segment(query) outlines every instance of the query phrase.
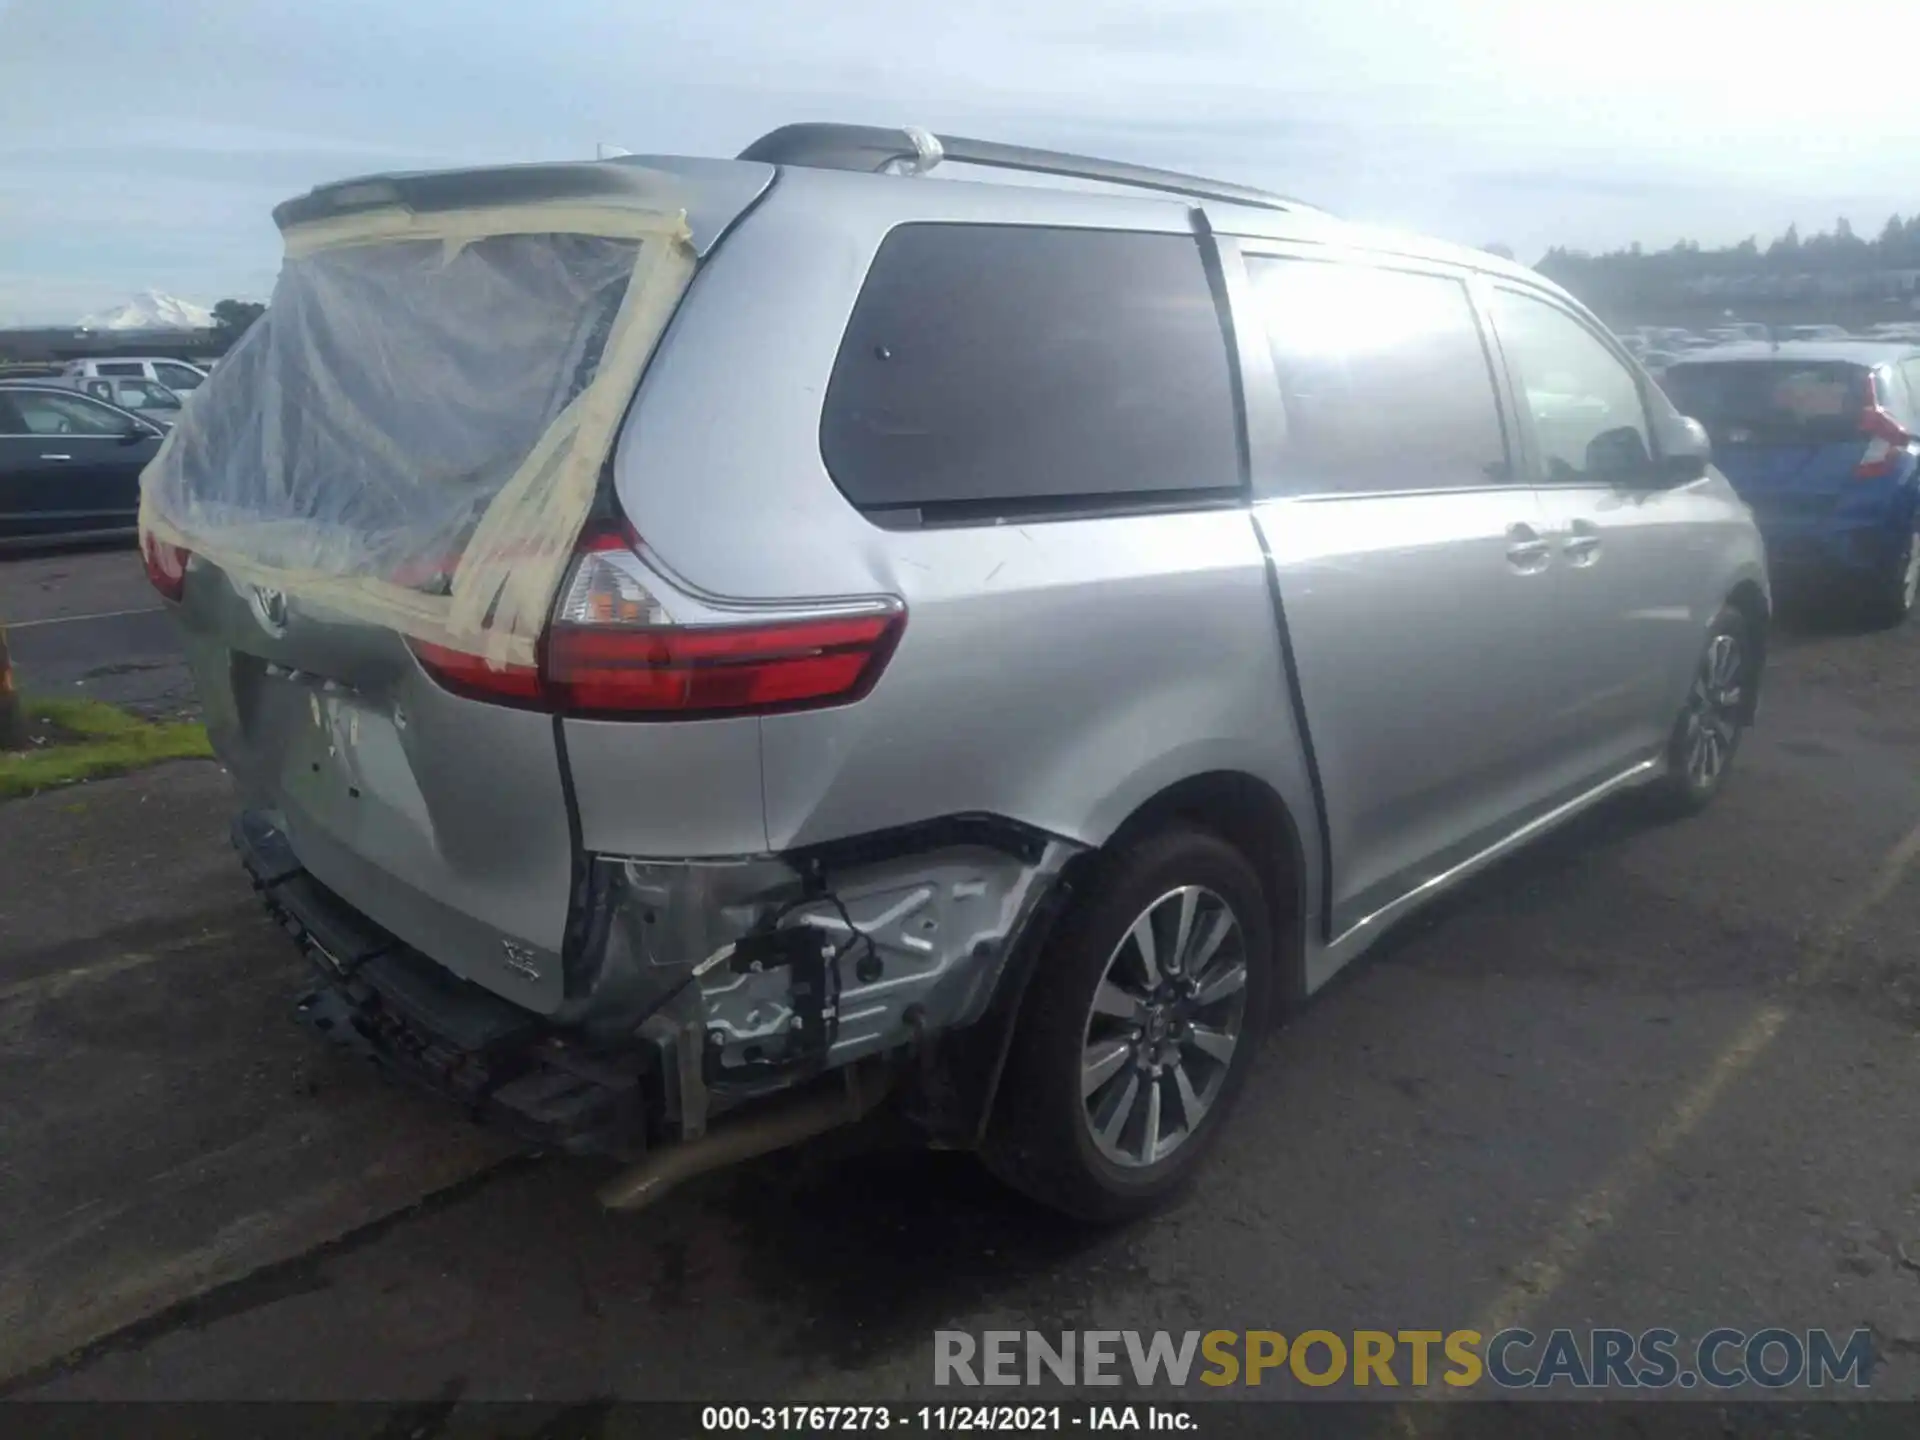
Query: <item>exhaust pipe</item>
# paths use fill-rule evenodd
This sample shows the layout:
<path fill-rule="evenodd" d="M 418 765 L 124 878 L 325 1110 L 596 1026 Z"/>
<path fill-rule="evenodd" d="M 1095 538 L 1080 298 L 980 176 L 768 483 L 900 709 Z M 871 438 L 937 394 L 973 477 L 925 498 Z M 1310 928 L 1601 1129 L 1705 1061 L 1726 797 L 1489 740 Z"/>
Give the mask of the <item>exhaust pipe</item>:
<path fill-rule="evenodd" d="M 882 1069 L 877 1074 L 856 1064 L 844 1070 L 844 1087 L 800 1094 L 729 1124 L 710 1129 L 700 1136 L 662 1148 L 608 1182 L 597 1194 L 604 1208 L 632 1212 L 652 1205 L 682 1183 L 696 1176 L 792 1145 L 862 1119 L 887 1095 L 893 1077 Z"/>

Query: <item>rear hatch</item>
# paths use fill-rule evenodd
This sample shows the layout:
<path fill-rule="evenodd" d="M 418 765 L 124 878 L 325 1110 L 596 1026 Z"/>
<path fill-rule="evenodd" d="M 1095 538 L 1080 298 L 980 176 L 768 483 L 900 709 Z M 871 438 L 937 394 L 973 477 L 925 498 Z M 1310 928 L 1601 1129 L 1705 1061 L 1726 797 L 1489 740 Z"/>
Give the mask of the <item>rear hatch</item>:
<path fill-rule="evenodd" d="M 309 873 L 378 925 L 460 974 L 540 1013 L 552 1013 L 565 998 L 561 960 L 572 874 L 566 791 L 548 716 L 476 703 L 446 692 L 426 676 L 400 635 L 389 629 L 342 617 L 192 560 L 178 613 L 211 737 L 248 807 L 268 811 Z"/>
<path fill-rule="evenodd" d="M 1678 363 L 1666 371 L 1661 384 L 1679 410 L 1703 423 L 1712 438 L 1714 461 L 1763 522 L 1810 522 L 1826 516 L 1867 478 L 1892 445 L 1905 440 L 1892 434 L 1900 428 L 1878 407 L 1869 367 L 1857 363 L 1783 359 Z"/>
<path fill-rule="evenodd" d="M 768 166 L 635 161 L 379 179 L 332 188 L 281 208 L 289 255 L 268 310 L 208 381 L 143 484 L 142 541 L 156 585 L 174 600 L 212 736 L 249 806 L 270 812 L 305 869 L 354 908 L 453 971 L 541 1014 L 566 1002 L 565 940 L 578 869 L 569 782 L 552 707 L 524 683 L 598 497 L 601 468 L 639 376 L 695 264 L 768 184 Z M 659 247 L 685 261 L 645 261 Z"/>

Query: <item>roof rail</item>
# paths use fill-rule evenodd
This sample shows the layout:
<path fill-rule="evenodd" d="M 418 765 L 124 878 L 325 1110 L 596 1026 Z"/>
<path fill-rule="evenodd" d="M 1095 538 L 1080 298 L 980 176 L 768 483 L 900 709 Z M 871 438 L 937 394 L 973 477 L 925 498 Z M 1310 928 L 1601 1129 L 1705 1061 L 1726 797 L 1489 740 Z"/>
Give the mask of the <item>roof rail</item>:
<path fill-rule="evenodd" d="M 1176 172 L 1054 151 L 953 136 L 930 137 L 924 131 L 832 123 L 800 123 L 784 126 L 760 137 L 739 154 L 739 160 L 878 173 L 901 161 L 924 171 L 942 159 L 959 163 L 1093 181 L 1274 210 L 1321 213 L 1318 208 L 1271 192 Z"/>

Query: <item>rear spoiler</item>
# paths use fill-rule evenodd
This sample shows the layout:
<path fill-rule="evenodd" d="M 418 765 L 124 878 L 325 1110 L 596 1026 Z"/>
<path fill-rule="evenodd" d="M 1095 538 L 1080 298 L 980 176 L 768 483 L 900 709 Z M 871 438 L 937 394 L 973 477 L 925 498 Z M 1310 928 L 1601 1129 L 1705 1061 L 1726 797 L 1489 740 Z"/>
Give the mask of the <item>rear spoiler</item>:
<path fill-rule="evenodd" d="M 773 181 L 776 168 L 766 163 L 674 157 L 625 156 L 604 161 L 536 163 L 484 168 L 369 175 L 323 185 L 275 207 L 272 217 L 281 231 L 365 212 L 398 209 L 420 214 L 559 202 L 632 208 L 649 214 L 685 213 L 695 254 L 704 257 L 736 219 L 753 205 Z"/>

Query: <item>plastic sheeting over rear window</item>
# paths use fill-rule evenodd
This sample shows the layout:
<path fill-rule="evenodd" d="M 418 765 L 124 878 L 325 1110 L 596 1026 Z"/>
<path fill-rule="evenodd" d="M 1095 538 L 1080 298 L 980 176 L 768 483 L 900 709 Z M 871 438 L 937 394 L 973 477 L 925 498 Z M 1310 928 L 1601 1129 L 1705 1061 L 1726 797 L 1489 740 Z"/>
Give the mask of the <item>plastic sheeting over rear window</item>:
<path fill-rule="evenodd" d="M 505 662 L 528 663 L 630 394 L 693 269 L 684 219 L 613 208 L 529 206 L 480 212 L 375 212 L 288 231 L 288 255 L 267 311 L 196 394 L 143 480 L 143 535 L 192 549 L 236 575 L 341 613 Z"/>

